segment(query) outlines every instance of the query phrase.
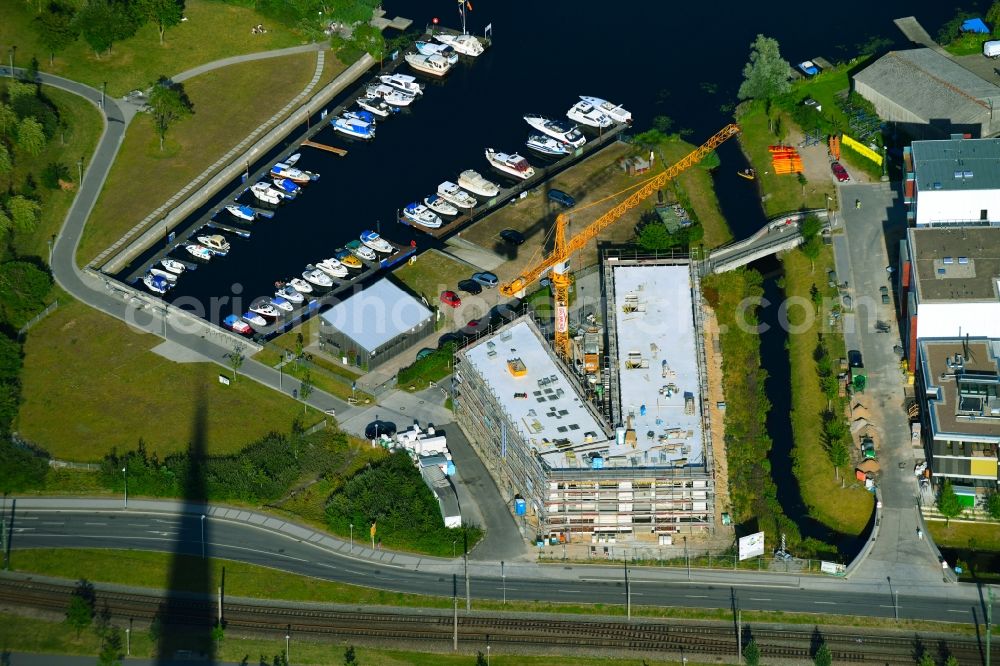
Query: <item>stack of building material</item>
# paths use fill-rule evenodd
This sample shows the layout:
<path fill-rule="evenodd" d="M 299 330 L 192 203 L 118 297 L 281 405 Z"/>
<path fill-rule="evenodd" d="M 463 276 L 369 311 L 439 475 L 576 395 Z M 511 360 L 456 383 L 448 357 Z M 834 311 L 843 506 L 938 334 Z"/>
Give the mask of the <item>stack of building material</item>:
<path fill-rule="evenodd" d="M 801 159 L 795 147 L 779 146 L 769 146 L 769 150 L 771 154 L 774 173 L 779 174 L 800 173 L 804 171 Z"/>

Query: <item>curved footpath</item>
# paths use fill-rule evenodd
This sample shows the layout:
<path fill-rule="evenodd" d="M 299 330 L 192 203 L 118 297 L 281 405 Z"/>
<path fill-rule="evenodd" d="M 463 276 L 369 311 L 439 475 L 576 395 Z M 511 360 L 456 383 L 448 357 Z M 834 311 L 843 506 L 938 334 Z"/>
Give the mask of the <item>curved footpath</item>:
<path fill-rule="evenodd" d="M 237 508 L 170 501 L 131 501 L 126 511 L 121 500 L 78 500 L 54 498 L 19 498 L 13 522 L 12 562 L 15 569 L 22 549 L 83 547 L 149 550 L 198 556 L 204 551 L 209 556 L 240 561 L 322 579 L 407 593 L 452 596 L 453 575 L 457 577 L 459 596 L 463 595 L 464 564 L 460 558 L 451 560 L 370 549 L 366 530 L 358 529 L 354 544 L 293 523 Z M 734 602 L 743 610 L 802 612 L 972 623 L 983 617 L 979 589 L 968 585 L 929 585 L 922 581 L 860 582 L 795 574 L 674 568 L 630 567 L 629 577 L 633 604 L 730 609 Z M 471 594 L 474 598 L 533 600 L 579 603 L 625 604 L 624 570 L 620 564 L 547 566 L 526 562 L 507 562 L 502 579 L 500 562 L 468 562 Z M 199 529 L 204 515 L 204 544 Z"/>
<path fill-rule="evenodd" d="M 122 143 L 127 127 L 138 111 L 135 105 L 104 96 L 104 128 L 93 156 L 84 173 L 83 180 L 52 250 L 51 268 L 56 282 L 75 298 L 142 331 L 164 337 L 164 323 L 161 316 L 138 309 L 111 289 L 107 283 L 80 270 L 76 264 L 76 253 L 84 228 Z M 226 355 L 233 350 L 227 338 L 211 339 L 198 332 L 191 332 L 191 325 L 181 319 L 167 318 L 166 339 L 190 350 L 223 367 L 229 367 Z M 278 370 L 248 358 L 240 369 L 240 373 L 273 389 L 291 393 L 301 387 L 300 381 L 290 377 L 282 377 Z M 102 93 L 89 86 L 50 74 L 38 73 L 40 82 L 82 97 L 101 109 Z M 335 411 L 339 418 L 348 418 L 362 411 L 315 387 L 306 401 L 310 406 L 325 412 Z M 199 73 L 238 62 L 260 59 L 262 54 L 247 54 L 210 63 L 199 68 Z M 272 56 L 286 55 L 284 48 Z M 23 75 L 24 69 L 15 68 L 16 73 Z M 11 70 L 2 67 L 0 75 Z"/>

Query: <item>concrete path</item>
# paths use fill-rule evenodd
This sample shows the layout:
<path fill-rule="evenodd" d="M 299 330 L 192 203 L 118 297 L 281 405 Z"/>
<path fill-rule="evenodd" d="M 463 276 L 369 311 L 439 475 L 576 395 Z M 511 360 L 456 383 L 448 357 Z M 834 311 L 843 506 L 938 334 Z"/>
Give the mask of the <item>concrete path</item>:
<path fill-rule="evenodd" d="M 849 185 L 840 188 L 844 204 L 841 216 L 846 233 L 833 236 L 838 280 L 848 280 L 853 312 L 844 318 L 844 335 L 847 348 L 862 351 L 868 379 L 867 389 L 855 399 L 868 409 L 877 432 L 877 454 L 882 469 L 880 487 L 883 504 L 877 538 L 862 562 L 858 563 L 852 573 L 852 580 L 940 583 L 944 577 L 935 547 L 924 529 L 924 539 L 917 538 L 917 529 L 923 529 L 917 501 L 918 490 L 913 468 L 922 453 L 911 446 L 909 425 L 904 407 L 904 382 L 899 366 L 899 357 L 893 349 L 899 342 L 894 303 L 882 304 L 879 290 L 883 285 L 893 289 L 886 267 L 896 260 L 896 244 L 905 229 L 905 214 L 897 195 L 887 184 Z M 876 320 L 889 321 L 894 327 L 890 334 L 876 333 Z M 861 202 L 861 208 L 855 208 L 855 200 Z"/>
<path fill-rule="evenodd" d="M 329 43 L 325 42 L 309 44 L 224 58 L 200 65 L 175 75 L 169 79 L 175 83 L 179 83 L 213 70 L 236 64 L 297 54 L 324 50 L 329 48 Z"/>

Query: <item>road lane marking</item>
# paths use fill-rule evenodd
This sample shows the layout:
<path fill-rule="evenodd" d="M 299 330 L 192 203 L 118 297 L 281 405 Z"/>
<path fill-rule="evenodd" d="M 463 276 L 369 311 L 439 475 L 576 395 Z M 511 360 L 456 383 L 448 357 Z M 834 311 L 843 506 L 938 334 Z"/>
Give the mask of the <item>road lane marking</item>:
<path fill-rule="evenodd" d="M 582 591 L 580 590 L 560 589 L 557 589 L 557 592 L 568 593 L 582 593 Z"/>
<path fill-rule="evenodd" d="M 815 604 L 828 605 L 836 605 L 836 602 L 826 601 L 814 601 Z"/>
<path fill-rule="evenodd" d="M 708 595 L 685 595 L 686 598 L 708 598 Z"/>
<path fill-rule="evenodd" d="M 947 612 L 957 613 L 961 613 L 965 614 L 969 611 L 965 610 L 947 609 Z"/>
<path fill-rule="evenodd" d="M 107 523 L 89 522 L 85 522 L 84 525 L 89 526 L 107 526 Z"/>
<path fill-rule="evenodd" d="M 749 600 L 754 601 L 772 601 L 772 599 L 768 598 L 752 598 Z"/>
<path fill-rule="evenodd" d="M 65 524 L 64 522 L 43 522 L 40 524 L 47 525 L 54 525 L 61 526 Z"/>

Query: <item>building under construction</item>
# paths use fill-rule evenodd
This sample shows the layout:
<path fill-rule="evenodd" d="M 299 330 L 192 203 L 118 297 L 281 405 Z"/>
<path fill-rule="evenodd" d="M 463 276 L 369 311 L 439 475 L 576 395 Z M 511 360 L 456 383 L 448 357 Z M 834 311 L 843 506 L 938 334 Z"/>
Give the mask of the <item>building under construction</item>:
<path fill-rule="evenodd" d="M 697 277 L 686 260 L 625 260 L 612 256 L 602 263 L 602 281 L 606 314 L 603 335 L 595 335 L 594 329 L 577 331 L 573 367 L 558 359 L 529 316 L 518 319 L 456 354 L 457 415 L 527 537 L 540 536 L 558 541 L 670 543 L 671 536 L 713 529 L 714 486 L 704 386 L 704 353 L 700 320 L 700 297 Z"/>

